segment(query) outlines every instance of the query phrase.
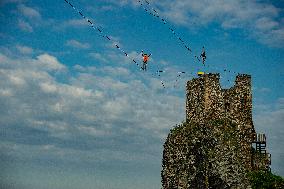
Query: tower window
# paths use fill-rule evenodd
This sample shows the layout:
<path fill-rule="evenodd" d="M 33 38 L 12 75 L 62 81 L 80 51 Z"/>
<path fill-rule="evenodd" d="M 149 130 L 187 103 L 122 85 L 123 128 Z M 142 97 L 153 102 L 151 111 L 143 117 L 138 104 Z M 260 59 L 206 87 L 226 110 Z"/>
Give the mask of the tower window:
<path fill-rule="evenodd" d="M 225 102 L 225 109 L 228 110 L 230 106 L 230 103 L 229 102 Z"/>

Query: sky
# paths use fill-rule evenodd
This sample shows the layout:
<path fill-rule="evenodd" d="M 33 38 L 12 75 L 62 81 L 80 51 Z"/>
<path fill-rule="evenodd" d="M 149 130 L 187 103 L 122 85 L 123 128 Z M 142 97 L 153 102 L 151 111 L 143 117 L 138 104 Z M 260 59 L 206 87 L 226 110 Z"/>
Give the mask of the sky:
<path fill-rule="evenodd" d="M 161 188 L 161 171 L 163 144 L 171 128 L 185 120 L 185 82 L 196 76 L 197 71 L 220 73 L 222 88 L 229 88 L 233 86 L 236 73 L 252 74 L 253 116 L 254 125 L 257 133 L 265 133 L 268 139 L 268 149 L 272 156 L 272 172 L 284 177 L 284 128 L 284 5 L 284 0 L 253 0 L 249 1 L 237 0 L 228 1 L 220 0 L 179 0 L 149 1 L 150 5 L 144 2 L 142 6 L 135 0 L 75 0 L 69 1 L 88 18 L 102 33 L 95 29 L 63 0 L 0 0 L 0 161 L 0 188 L 19 189 L 75 189 L 79 188 L 118 189 L 154 189 Z M 141 50 L 151 54 L 147 72 L 143 72 L 132 60 L 142 63 Z M 204 45 L 207 57 L 205 68 L 194 56 L 200 54 Z M 160 19 L 149 14 L 154 9 L 167 21 L 166 25 Z M 181 38 L 192 51 L 186 49 L 177 36 Z M 186 71 L 176 80 L 179 71 Z M 166 71 L 158 76 L 157 70 Z M 175 36 L 169 28 L 175 29 Z M 127 51 L 128 58 L 122 53 Z M 120 49 L 116 49 L 115 44 L 119 45 Z M 107 40 L 105 34 L 112 40 Z"/>

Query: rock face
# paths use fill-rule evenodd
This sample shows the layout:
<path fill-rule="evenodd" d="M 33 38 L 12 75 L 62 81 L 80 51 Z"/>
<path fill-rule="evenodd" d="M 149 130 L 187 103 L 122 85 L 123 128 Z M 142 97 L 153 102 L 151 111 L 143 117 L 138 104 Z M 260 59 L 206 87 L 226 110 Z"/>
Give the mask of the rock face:
<path fill-rule="evenodd" d="M 250 188 L 249 183 L 246 177 L 246 170 L 240 147 L 241 137 L 238 135 L 239 131 L 238 126 L 225 120 L 217 120 L 213 122 L 208 122 L 205 124 L 189 123 L 185 123 L 171 130 L 171 131 L 164 145 L 162 179 L 162 184 L 164 189 L 176 189 L 180 188 L 185 189 L 229 188 L 241 188 L 245 189 Z"/>
<path fill-rule="evenodd" d="M 257 168 L 260 169 L 267 169 L 266 157 L 268 157 L 267 153 L 260 148 L 253 149 L 252 142 L 258 143 L 252 119 L 252 106 L 251 79 L 250 75 L 240 74 L 236 77 L 235 85 L 229 89 L 222 89 L 219 83 L 219 74 L 206 74 L 187 82 L 186 107 L 186 122 L 172 129 L 167 138 L 164 147 L 162 166 L 162 184 L 164 189 L 176 189 L 180 188 L 184 189 L 195 188 L 199 189 L 220 188 L 234 188 L 245 189 L 250 188 L 246 173 Z M 256 154 L 261 154 L 262 160 L 255 159 Z"/>

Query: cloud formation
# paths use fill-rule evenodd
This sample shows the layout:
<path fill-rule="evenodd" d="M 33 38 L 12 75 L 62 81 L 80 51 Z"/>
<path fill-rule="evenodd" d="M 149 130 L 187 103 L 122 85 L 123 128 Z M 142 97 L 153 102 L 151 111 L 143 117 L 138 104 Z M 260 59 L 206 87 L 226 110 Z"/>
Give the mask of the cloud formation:
<path fill-rule="evenodd" d="M 56 57 L 50 55 L 45 53 L 46 54 L 42 54 L 38 56 L 37 57 L 37 61 L 38 59 L 37 63 L 46 69 L 51 70 L 55 70 L 55 71 L 64 69 L 66 67 L 60 63 L 57 59 Z"/>
<path fill-rule="evenodd" d="M 22 54 L 32 54 L 34 51 L 31 47 L 19 45 L 16 45 L 16 49 Z"/>
<path fill-rule="evenodd" d="M 254 117 L 254 122 L 256 129 L 258 133 L 265 133 L 268 140 L 268 147 L 269 151 L 272 155 L 272 168 L 276 173 L 280 175 L 284 175 L 284 168 L 283 170 L 284 165 L 282 159 L 284 158 L 284 154 L 283 149 L 284 141 L 282 136 L 284 135 L 283 125 L 284 119 L 284 102 L 283 98 L 279 98 L 276 104 L 261 104 L 256 107 L 260 110 L 258 112 Z M 258 108 L 260 107 L 258 106 L 262 107 L 264 108 Z"/>
<path fill-rule="evenodd" d="M 183 109 L 178 107 L 183 107 L 183 98 L 164 94 L 157 78 L 150 78 L 142 74 L 138 77 L 127 69 L 119 66 L 90 67 L 74 66 L 77 71 L 76 76 L 66 77 L 64 82 L 60 81 L 67 69 L 57 58 L 44 52 L 34 58 L 26 57 L 13 58 L 3 54 L 0 55 L 0 97 L 1 109 L 0 122 L 4 130 L 4 136 L 1 136 L 3 142 L 10 151 L 20 156 L 21 150 L 13 149 L 13 145 L 24 146 L 27 151 L 32 150 L 35 145 L 42 149 L 39 156 L 55 156 L 60 151 L 67 161 L 73 159 L 67 156 L 71 153 L 73 158 L 77 155 L 89 154 L 96 159 L 91 161 L 110 161 L 115 157 L 123 161 L 137 161 L 142 158 L 158 158 L 160 146 L 159 142 L 173 125 L 183 119 Z M 151 157 L 153 152 L 158 157 Z M 45 151 L 54 152 L 49 155 Z M 148 143 L 152 143 L 150 149 Z M 143 152 L 143 156 L 138 155 Z"/>
<path fill-rule="evenodd" d="M 26 17 L 27 17 L 31 19 L 40 19 L 41 17 L 40 13 L 38 11 L 33 8 L 27 6 L 23 4 L 19 4 L 21 5 L 18 5 L 18 9 L 20 13 Z"/>
<path fill-rule="evenodd" d="M 163 14 L 174 23 L 186 26 L 191 28 L 191 23 L 196 23 L 196 26 L 205 25 L 218 21 L 225 30 L 228 29 L 239 28 L 249 32 L 252 37 L 261 42 L 273 46 L 283 46 L 284 42 L 284 29 L 282 21 L 279 20 L 280 14 L 280 9 L 272 5 L 255 1 L 244 1 L 240 0 L 234 1 L 225 1 L 221 0 L 213 1 L 205 1 L 207 0 L 200 1 L 195 0 L 191 1 L 170 1 L 156 2 L 163 7 Z"/>
<path fill-rule="evenodd" d="M 87 22 L 83 19 L 69 19 L 71 20 L 66 20 L 62 22 L 60 22 L 60 24 L 57 23 L 53 26 L 55 30 L 63 30 L 67 28 L 78 28 L 82 29 L 82 27 L 87 27 L 89 26 Z"/>
<path fill-rule="evenodd" d="M 189 28 L 190 29 L 200 29 L 210 24 L 217 23 L 225 30 L 234 29 L 243 29 L 244 31 L 249 33 L 249 36 L 262 43 L 270 46 L 283 47 L 284 41 L 284 28 L 283 19 L 281 19 L 281 13 L 284 10 L 273 5 L 264 2 L 254 1 L 247 1 L 239 0 L 231 1 L 217 0 L 213 1 L 203 0 L 193 0 L 189 1 L 175 0 L 166 0 L 164 1 L 153 1 L 149 9 L 158 7 L 159 13 L 169 21 L 177 25 L 181 25 Z M 113 3 L 120 6 L 133 6 L 133 4 L 139 5 L 135 0 L 126 0 L 119 3 Z"/>
<path fill-rule="evenodd" d="M 18 27 L 22 30 L 26 32 L 33 32 L 33 28 L 29 23 L 25 21 L 20 19 L 18 22 Z"/>
<path fill-rule="evenodd" d="M 69 40 L 66 42 L 66 45 L 72 47 L 82 49 L 86 49 L 90 48 L 90 44 L 88 43 L 83 43 L 73 39 Z"/>

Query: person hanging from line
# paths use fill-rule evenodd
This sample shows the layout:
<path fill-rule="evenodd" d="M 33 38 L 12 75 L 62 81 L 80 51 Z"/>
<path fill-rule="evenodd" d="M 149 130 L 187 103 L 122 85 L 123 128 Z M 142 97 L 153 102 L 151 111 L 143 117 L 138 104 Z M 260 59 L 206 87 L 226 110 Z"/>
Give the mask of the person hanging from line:
<path fill-rule="evenodd" d="M 203 46 L 201 55 L 200 56 L 200 57 L 202 60 L 203 65 L 205 66 L 206 55 L 204 46 Z"/>
<path fill-rule="evenodd" d="M 149 55 L 143 52 L 143 49 L 142 51 L 143 63 L 141 69 L 142 67 L 142 70 L 146 71 L 147 69 L 147 63 L 149 59 L 149 58 L 151 55 L 150 53 Z"/>

